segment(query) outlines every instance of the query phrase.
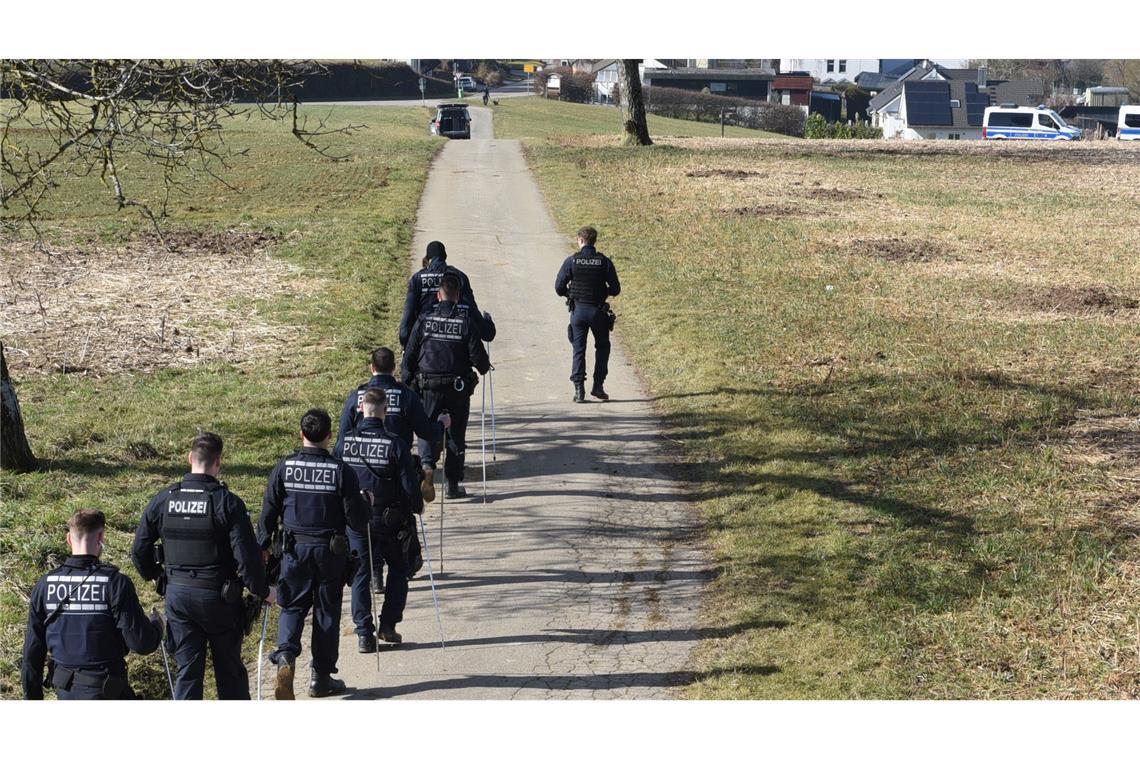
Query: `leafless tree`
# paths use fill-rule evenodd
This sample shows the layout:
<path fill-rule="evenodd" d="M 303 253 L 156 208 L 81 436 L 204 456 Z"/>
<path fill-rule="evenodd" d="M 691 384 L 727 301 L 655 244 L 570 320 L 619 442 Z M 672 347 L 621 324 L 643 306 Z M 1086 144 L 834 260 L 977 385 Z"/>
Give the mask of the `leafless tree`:
<path fill-rule="evenodd" d="M 639 70 L 640 59 L 621 59 L 621 64 L 618 69 L 619 79 L 618 85 L 621 93 L 620 103 L 623 114 L 623 142 L 628 145 L 651 145 L 652 141 L 649 136 Z"/>
<path fill-rule="evenodd" d="M 334 153 L 323 143 L 329 135 L 351 133 L 361 126 L 330 128 L 323 119 L 312 123 L 298 109 L 304 80 L 327 73 L 320 63 L 307 61 L 251 60 L 0 60 L 0 95 L 8 99 L 0 107 L 0 200 L 5 225 L 35 224 L 46 198 L 66 179 L 97 173 L 112 194 L 119 208 L 136 207 L 162 234 L 158 218 L 165 216 L 172 192 L 185 189 L 186 183 L 202 173 L 225 183 L 222 173 L 234 155 L 224 140 L 224 127 L 228 119 L 243 114 L 290 122 L 292 133 L 307 146 L 334 161 L 348 158 Z M 126 166 L 137 158 L 161 168 L 164 195 L 155 209 L 130 192 Z"/>

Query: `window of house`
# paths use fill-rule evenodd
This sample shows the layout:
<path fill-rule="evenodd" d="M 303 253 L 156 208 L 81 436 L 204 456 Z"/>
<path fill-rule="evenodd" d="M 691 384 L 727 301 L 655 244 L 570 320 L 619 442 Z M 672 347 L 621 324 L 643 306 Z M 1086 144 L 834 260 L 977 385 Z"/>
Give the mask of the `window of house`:
<path fill-rule="evenodd" d="M 838 62 L 838 71 L 841 73 L 845 73 L 847 69 L 847 61 L 844 59 L 840 59 Z"/>
<path fill-rule="evenodd" d="M 952 108 L 959 108 L 961 107 L 961 103 L 959 99 L 951 99 L 950 103 Z"/>
<path fill-rule="evenodd" d="M 959 133 L 951 133 L 948 135 L 948 139 L 953 140 L 960 140 L 961 138 L 961 134 Z"/>
<path fill-rule="evenodd" d="M 832 73 L 835 69 L 835 59 L 826 59 L 826 69 L 827 73 Z"/>

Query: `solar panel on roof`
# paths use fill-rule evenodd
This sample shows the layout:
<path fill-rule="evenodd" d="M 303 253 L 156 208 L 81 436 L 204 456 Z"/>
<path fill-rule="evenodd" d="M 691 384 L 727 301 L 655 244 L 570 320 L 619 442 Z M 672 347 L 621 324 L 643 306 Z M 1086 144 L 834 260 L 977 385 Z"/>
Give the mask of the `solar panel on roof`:
<path fill-rule="evenodd" d="M 974 92 L 967 92 L 966 96 L 967 122 L 968 126 L 975 126 L 979 127 L 983 125 L 984 110 L 989 104 L 989 98 L 987 94 L 983 93 Z"/>
<path fill-rule="evenodd" d="M 917 81 L 904 83 L 908 122 L 915 125 L 948 126 L 953 124 L 949 96 L 949 83 L 941 80 L 935 81 Z"/>

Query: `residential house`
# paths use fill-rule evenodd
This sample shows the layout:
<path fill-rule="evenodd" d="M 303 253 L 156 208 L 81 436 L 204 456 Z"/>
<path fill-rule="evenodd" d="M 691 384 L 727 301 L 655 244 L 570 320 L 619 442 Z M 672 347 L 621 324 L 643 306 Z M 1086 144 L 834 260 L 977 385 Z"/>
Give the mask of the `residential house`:
<path fill-rule="evenodd" d="M 856 76 L 863 72 L 879 72 L 880 59 L 840 59 L 779 59 L 779 72 L 785 72 L 800 71 L 809 73 L 819 83 L 832 83 L 844 81 L 853 82 Z"/>
<path fill-rule="evenodd" d="M 984 108 L 995 103 L 1013 103 L 1017 105 L 1037 105 L 1044 99 L 1044 83 L 1039 80 L 987 80 L 985 69 L 948 68 L 925 60 L 921 65 L 914 67 L 870 100 L 869 108 L 873 125 L 883 128 L 884 138 L 921 139 L 980 139 Z"/>
<path fill-rule="evenodd" d="M 776 74 L 773 80 L 770 93 L 768 98 L 769 102 L 790 105 L 809 106 L 814 82 L 810 73 L 801 71 L 789 71 Z"/>
<path fill-rule="evenodd" d="M 604 59 L 595 63 L 592 72 L 595 76 L 594 83 L 595 100 L 601 103 L 612 103 L 614 99 L 614 92 L 619 80 L 620 59 Z M 642 85 L 646 84 L 646 70 L 662 70 L 667 68 L 661 61 L 654 59 L 644 59 L 639 65 L 639 75 Z"/>
<path fill-rule="evenodd" d="M 646 68 L 643 75 L 643 80 L 649 87 L 664 87 L 697 91 L 707 90 L 713 94 L 745 98 L 764 101 L 768 100 L 771 87 L 776 75 L 774 70 L 769 68 L 733 69 L 689 68 L 653 69 Z"/>

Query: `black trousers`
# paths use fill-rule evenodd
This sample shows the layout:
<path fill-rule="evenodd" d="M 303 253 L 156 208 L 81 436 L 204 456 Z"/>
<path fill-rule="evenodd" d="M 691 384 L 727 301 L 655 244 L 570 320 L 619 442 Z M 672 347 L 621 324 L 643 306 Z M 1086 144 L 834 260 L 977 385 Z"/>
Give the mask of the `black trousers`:
<path fill-rule="evenodd" d="M 108 671 L 102 668 L 82 668 L 72 669 L 57 665 L 52 685 L 59 700 L 70 700 L 81 701 L 96 700 L 100 701 L 112 699 L 117 700 L 134 700 L 139 699 L 126 681 L 125 667 L 121 675 L 121 688 L 115 696 L 109 696 L 105 693 L 103 683 Z"/>
<path fill-rule="evenodd" d="M 611 349 L 610 338 L 605 306 L 582 303 L 576 303 L 570 319 L 569 338 L 572 345 L 572 369 L 570 377 L 571 382 L 584 382 L 587 374 L 585 358 L 588 332 L 593 332 L 595 348 L 595 360 L 593 378 L 594 384 L 602 384 L 608 373 L 608 362 Z"/>
<path fill-rule="evenodd" d="M 166 590 L 166 613 L 173 638 L 174 656 L 177 666 L 174 696 L 175 700 L 201 700 L 203 696 L 207 645 L 210 649 L 219 700 L 250 700 L 248 676 L 242 657 L 242 606 L 240 602 L 229 604 L 221 600 L 221 590 L 195 587 L 171 583 Z"/>
<path fill-rule="evenodd" d="M 383 568 L 386 563 L 388 571 L 384 589 L 384 598 L 380 613 L 380 628 L 393 627 L 401 621 L 406 604 L 409 585 L 408 574 L 399 545 L 392 530 L 382 526 L 378 518 L 370 521 L 372 558 L 377 579 L 383 577 Z M 347 532 L 351 549 L 357 561 L 352 584 L 351 607 L 355 630 L 358 635 L 366 635 L 375 632 L 372 614 L 371 573 L 368 562 L 368 536 L 349 528 Z"/>
<path fill-rule="evenodd" d="M 447 453 L 444 460 L 444 470 L 447 481 L 461 483 L 464 479 L 464 466 L 466 443 L 465 438 L 470 410 L 470 401 L 473 388 L 467 387 L 457 392 L 451 384 L 439 389 L 423 389 L 421 393 L 426 414 L 431 419 L 435 419 L 445 408 L 451 416 L 451 425 L 446 434 L 447 446 Z M 426 441 L 421 438 L 418 442 L 418 450 L 423 466 L 436 467 L 441 454 L 443 441 Z"/>
<path fill-rule="evenodd" d="M 301 653 L 301 640 L 306 620 L 312 610 L 311 668 L 314 673 L 324 675 L 336 673 L 339 654 L 339 627 L 347 557 L 334 554 L 327 544 L 298 542 L 293 549 L 283 554 L 280 580 L 278 586 L 278 603 L 282 609 L 279 617 L 277 650 L 270 656 L 272 662 L 279 665 L 279 654 L 288 653 L 295 657 Z"/>

